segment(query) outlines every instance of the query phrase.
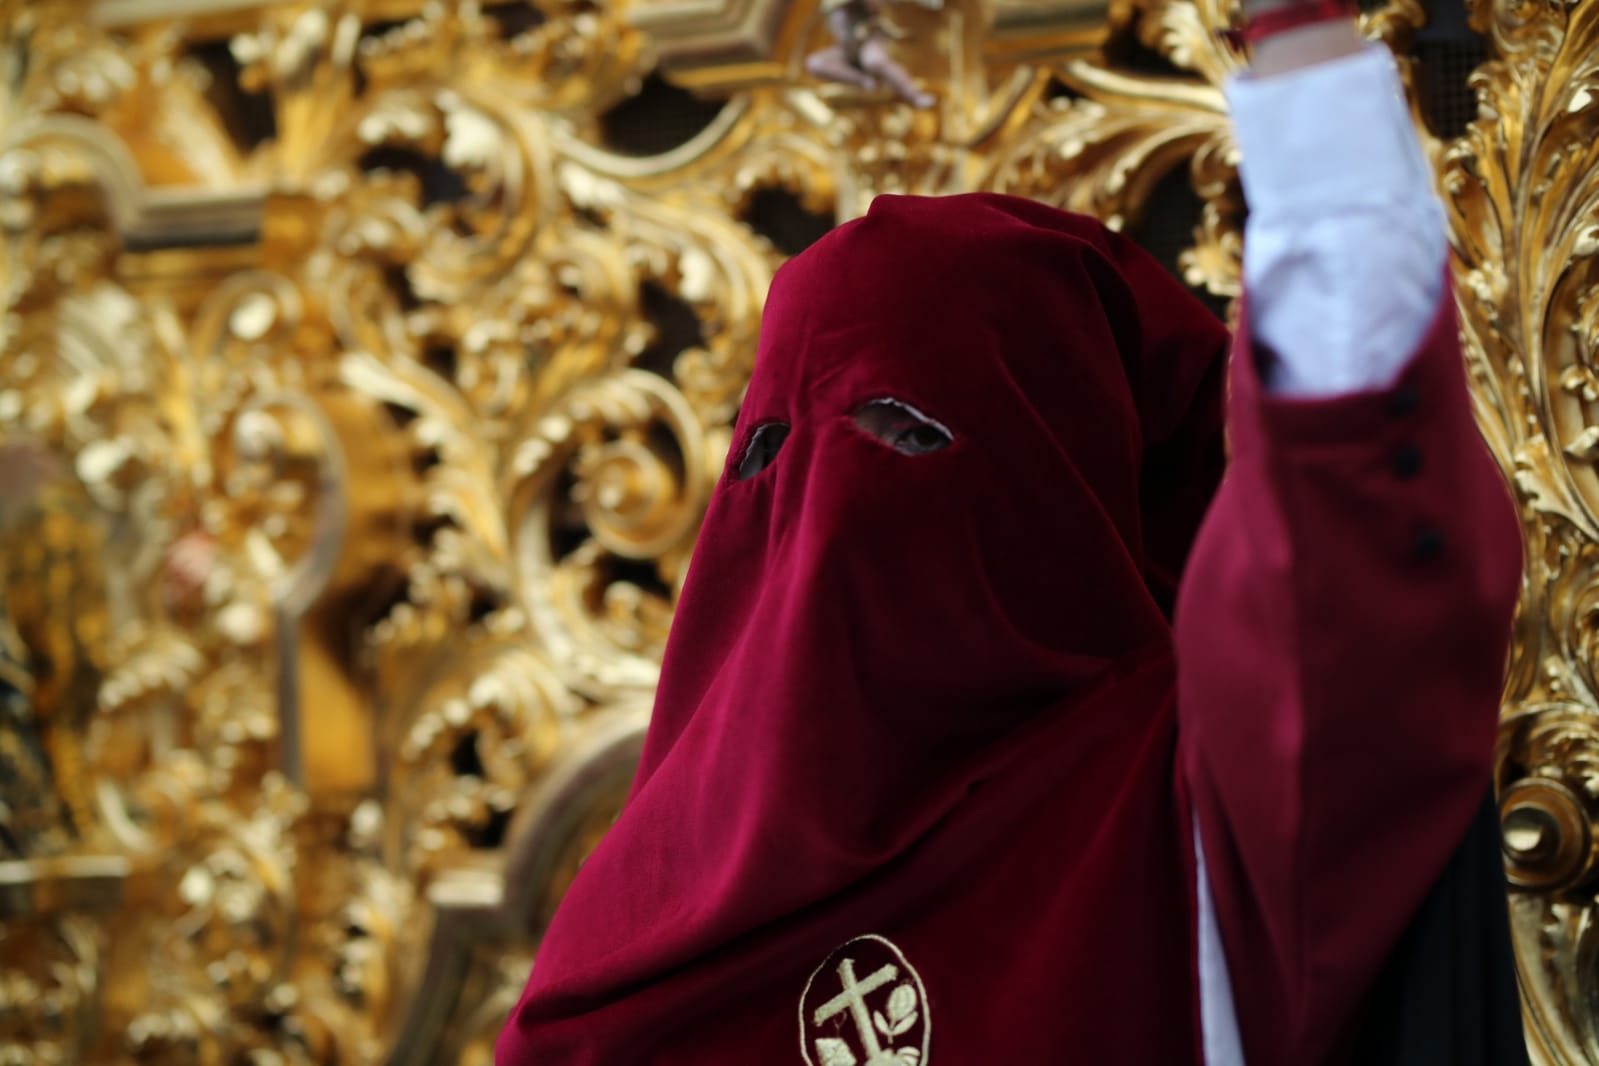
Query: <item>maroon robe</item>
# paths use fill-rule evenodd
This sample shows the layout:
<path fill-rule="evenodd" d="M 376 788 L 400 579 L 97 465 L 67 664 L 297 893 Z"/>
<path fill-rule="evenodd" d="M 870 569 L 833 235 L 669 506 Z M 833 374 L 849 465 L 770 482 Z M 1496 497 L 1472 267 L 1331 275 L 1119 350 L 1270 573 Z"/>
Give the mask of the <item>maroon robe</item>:
<path fill-rule="evenodd" d="M 500 1066 L 1086 1063 L 1161 1066 L 1199 1061 L 1193 823 L 1202 828 L 1250 1066 L 1293 1066 L 1340 1061 L 1384 960 L 1456 847 L 1490 780 L 1499 689 L 1519 568 L 1515 514 L 1472 423 L 1451 316 L 1444 311 L 1395 391 L 1316 402 L 1262 398 L 1247 347 L 1233 361 L 1233 460 L 1188 567 L 1174 640 L 1170 594 L 1220 472 L 1223 330 L 1181 286 L 1127 240 L 1090 221 L 1027 202 L 980 194 L 942 199 L 886 198 L 785 267 L 775 282 L 731 461 L 763 424 L 791 428 L 770 468 L 717 487 L 684 592 L 633 797 L 564 900 L 496 1052 Z M 855 428 L 852 411 L 890 397 L 950 427 L 955 445 L 929 455 L 903 456 Z"/>

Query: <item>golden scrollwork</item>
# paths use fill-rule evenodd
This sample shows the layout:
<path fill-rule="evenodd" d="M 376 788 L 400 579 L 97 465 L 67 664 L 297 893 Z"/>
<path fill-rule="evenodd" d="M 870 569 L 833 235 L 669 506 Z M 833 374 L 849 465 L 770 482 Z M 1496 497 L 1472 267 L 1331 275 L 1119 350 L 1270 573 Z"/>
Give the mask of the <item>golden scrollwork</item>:
<path fill-rule="evenodd" d="M 1481 425 L 1513 480 L 1526 514 L 1527 575 L 1503 723 L 1502 805 L 1511 882 L 1522 889 L 1512 898 L 1530 1041 L 1547 1062 L 1591 1062 L 1599 1058 L 1599 1018 L 1595 1014 L 1595 841 L 1591 822 L 1599 806 L 1599 688 L 1596 684 L 1599 482 L 1596 478 L 1595 378 L 1595 252 L 1599 250 L 1594 159 L 1595 42 L 1599 40 L 1599 13 L 1591 5 L 1535 4 L 1473 5 L 1473 26 L 1491 39 L 1495 56 L 1473 75 L 1480 115 L 1444 153 L 1442 175 L 1456 246 L 1455 270 Z"/>
<path fill-rule="evenodd" d="M 880 88 L 818 83 L 804 64 L 831 36 L 814 0 L 56 0 L 0 3 L 5 82 L 0 94 L 0 468 L 28 449 L 55 456 L 48 484 L 0 517 L 0 1062 L 485 1063 L 560 894 L 618 810 L 637 756 L 671 612 L 747 378 L 768 283 L 792 245 L 758 216 L 774 195 L 813 230 L 859 213 L 880 192 L 1011 191 L 1137 227 L 1174 173 L 1197 195 L 1191 234 L 1175 263 L 1189 284 L 1222 298 L 1237 294 L 1243 208 L 1219 84 L 1240 62 L 1216 33 L 1234 14 L 1228 0 L 958 0 L 896 7 L 892 55 L 935 100 L 917 111 Z M 1595 936 L 1599 795 L 1599 519 L 1595 133 L 1599 7 L 1589 1 L 1474 0 L 1471 19 L 1493 51 L 1474 76 L 1479 118 L 1455 139 L 1427 132 L 1451 215 L 1459 296 L 1481 423 L 1520 495 L 1528 532 L 1527 583 L 1504 718 L 1501 790 L 1521 970 L 1534 1049 L 1545 1063 L 1599 1062 Z M 707 100 L 671 142 L 640 149 L 615 130 L 629 104 L 686 90 Z M 1392 0 L 1363 14 L 1366 32 L 1397 50 L 1413 83 L 1425 69 L 1413 46 L 1427 19 L 1417 0 Z"/>

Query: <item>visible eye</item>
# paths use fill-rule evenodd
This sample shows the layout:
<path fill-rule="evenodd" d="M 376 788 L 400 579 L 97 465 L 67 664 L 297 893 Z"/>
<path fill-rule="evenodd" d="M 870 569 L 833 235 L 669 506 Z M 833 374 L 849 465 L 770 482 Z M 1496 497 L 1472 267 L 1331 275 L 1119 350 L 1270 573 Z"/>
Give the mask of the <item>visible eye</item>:
<path fill-rule="evenodd" d="M 758 474 L 773 462 L 790 431 L 790 425 L 779 422 L 772 422 L 761 425 L 754 430 L 734 472 L 735 480 L 745 480 Z"/>
<path fill-rule="evenodd" d="M 882 399 L 867 403 L 856 410 L 853 416 L 857 428 L 891 447 L 902 454 L 917 456 L 940 451 L 954 443 L 954 437 L 946 427 L 910 406 L 897 400 Z"/>

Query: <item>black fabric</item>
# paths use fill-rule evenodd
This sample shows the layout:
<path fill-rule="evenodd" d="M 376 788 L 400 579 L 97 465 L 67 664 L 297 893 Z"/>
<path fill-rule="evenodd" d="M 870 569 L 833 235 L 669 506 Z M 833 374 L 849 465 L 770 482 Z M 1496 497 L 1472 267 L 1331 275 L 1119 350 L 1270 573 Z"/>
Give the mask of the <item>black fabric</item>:
<path fill-rule="evenodd" d="M 1365 1066 L 1526 1066 L 1528 1062 L 1511 942 L 1497 805 L 1490 794 L 1447 866 L 1409 926 L 1379 977 L 1347 1061 Z"/>

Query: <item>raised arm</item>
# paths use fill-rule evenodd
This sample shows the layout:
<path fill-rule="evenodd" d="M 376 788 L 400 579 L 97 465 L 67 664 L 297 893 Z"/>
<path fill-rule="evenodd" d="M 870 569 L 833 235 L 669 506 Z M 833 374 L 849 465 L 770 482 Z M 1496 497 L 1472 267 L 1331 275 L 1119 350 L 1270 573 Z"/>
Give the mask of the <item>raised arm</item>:
<path fill-rule="evenodd" d="M 1348 24 L 1325 23 L 1266 41 L 1256 49 L 1254 73 L 1229 86 L 1250 209 L 1245 256 L 1246 300 L 1236 341 L 1230 409 L 1233 462 L 1190 560 L 1177 616 L 1183 773 L 1204 851 L 1201 897 L 1213 901 L 1245 1061 L 1254 1066 L 1352 1061 L 1352 1047 L 1380 971 L 1463 841 L 1490 788 L 1499 698 L 1521 563 L 1517 519 L 1504 485 L 1475 428 L 1446 280 L 1444 229 L 1390 56 L 1360 42 Z"/>

